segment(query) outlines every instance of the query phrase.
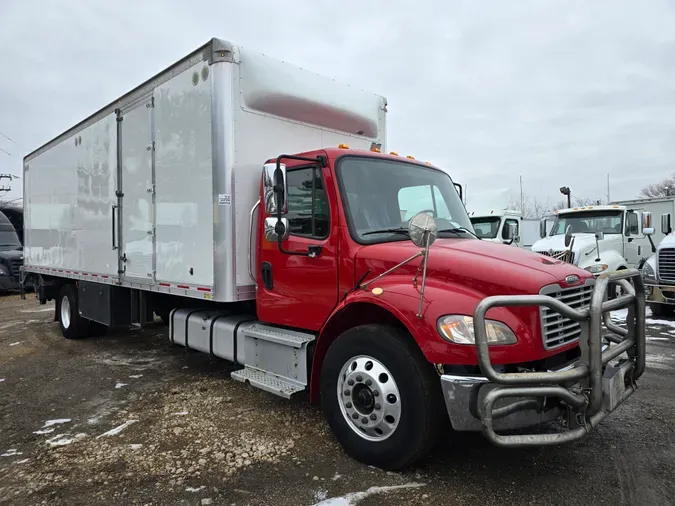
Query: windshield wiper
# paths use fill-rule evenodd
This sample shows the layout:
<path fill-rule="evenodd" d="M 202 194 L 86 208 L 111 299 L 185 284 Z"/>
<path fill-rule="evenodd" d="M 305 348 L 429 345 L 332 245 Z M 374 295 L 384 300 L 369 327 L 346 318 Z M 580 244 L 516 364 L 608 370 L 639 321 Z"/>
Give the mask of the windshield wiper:
<path fill-rule="evenodd" d="M 440 230 L 439 229 L 438 233 L 454 233 L 459 235 L 461 233 L 467 233 L 480 240 L 482 239 L 474 233 L 467 229 L 463 227 L 454 227 L 456 228 L 452 228 Z"/>
<path fill-rule="evenodd" d="M 409 236 L 409 230 L 406 228 L 390 228 L 386 229 L 383 229 L 375 230 L 363 233 L 362 235 L 382 234 L 385 233 L 394 233 L 403 234 Z"/>

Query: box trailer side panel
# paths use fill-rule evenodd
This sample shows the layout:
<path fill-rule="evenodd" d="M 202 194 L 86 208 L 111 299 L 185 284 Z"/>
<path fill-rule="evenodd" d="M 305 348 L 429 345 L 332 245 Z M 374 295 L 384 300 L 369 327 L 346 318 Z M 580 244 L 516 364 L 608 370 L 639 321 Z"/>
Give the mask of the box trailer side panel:
<path fill-rule="evenodd" d="M 297 153 L 324 147 L 336 147 L 343 142 L 351 148 L 370 150 L 373 144 L 385 149 L 386 98 L 335 81 L 332 79 L 239 47 L 239 64 L 233 68 L 234 89 L 234 139 L 236 149 L 233 160 L 236 213 L 235 219 L 236 237 L 234 268 L 239 299 L 253 298 L 255 293 L 249 271 L 249 231 L 250 211 L 258 198 L 262 163 L 283 153 Z"/>
<path fill-rule="evenodd" d="M 206 62 L 201 62 L 174 77 L 154 90 L 155 159 L 156 251 L 156 280 L 165 282 L 206 287 L 214 287 L 214 239 L 213 184 L 217 167 L 213 166 L 212 137 L 212 96 L 210 68 Z"/>
<path fill-rule="evenodd" d="M 24 163 L 25 195 L 25 265 L 46 268 L 62 273 L 84 272 L 101 276 L 116 276 L 118 269 L 118 253 L 112 249 L 112 231 L 113 207 L 118 202 L 115 193 L 117 184 L 116 167 L 116 122 L 114 113 L 105 116 L 76 133 L 60 140 L 57 144 Z"/>

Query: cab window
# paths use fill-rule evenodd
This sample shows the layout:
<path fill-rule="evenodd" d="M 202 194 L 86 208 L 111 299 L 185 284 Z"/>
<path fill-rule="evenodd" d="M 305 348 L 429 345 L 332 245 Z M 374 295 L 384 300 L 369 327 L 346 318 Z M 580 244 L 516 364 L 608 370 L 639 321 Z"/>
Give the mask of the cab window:
<path fill-rule="evenodd" d="M 288 196 L 287 200 L 288 212 L 286 216 L 289 223 L 289 233 L 293 235 L 321 239 L 328 237 L 330 220 L 328 201 L 320 169 L 313 167 L 287 171 Z"/>

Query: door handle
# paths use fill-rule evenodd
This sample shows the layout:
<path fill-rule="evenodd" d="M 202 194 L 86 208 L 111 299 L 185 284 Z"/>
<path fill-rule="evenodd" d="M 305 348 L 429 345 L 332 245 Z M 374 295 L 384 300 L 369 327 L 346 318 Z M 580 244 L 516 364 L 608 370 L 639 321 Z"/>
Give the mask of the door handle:
<path fill-rule="evenodd" d="M 322 246 L 316 245 L 309 245 L 308 248 L 309 258 L 314 258 L 318 256 L 321 252 L 322 250 Z"/>
<path fill-rule="evenodd" d="M 115 212 L 118 207 L 117 205 L 112 205 L 111 216 L 112 214 L 112 250 L 115 250 L 119 248 L 116 244 L 116 233 L 115 231 L 116 227 Z"/>

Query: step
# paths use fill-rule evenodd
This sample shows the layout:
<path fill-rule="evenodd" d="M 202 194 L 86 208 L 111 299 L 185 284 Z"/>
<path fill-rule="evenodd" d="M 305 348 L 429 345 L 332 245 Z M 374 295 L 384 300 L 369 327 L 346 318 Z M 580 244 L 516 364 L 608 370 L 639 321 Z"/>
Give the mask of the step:
<path fill-rule="evenodd" d="M 295 394 L 305 390 L 305 385 L 293 381 L 261 370 L 249 367 L 245 367 L 244 369 L 238 370 L 231 373 L 231 377 L 235 380 L 249 384 L 257 388 L 282 397 L 288 399 Z"/>
<path fill-rule="evenodd" d="M 248 338 L 258 339 L 295 348 L 301 348 L 310 342 L 314 341 L 315 336 L 311 334 L 279 328 L 257 323 L 244 330 L 244 335 Z"/>

